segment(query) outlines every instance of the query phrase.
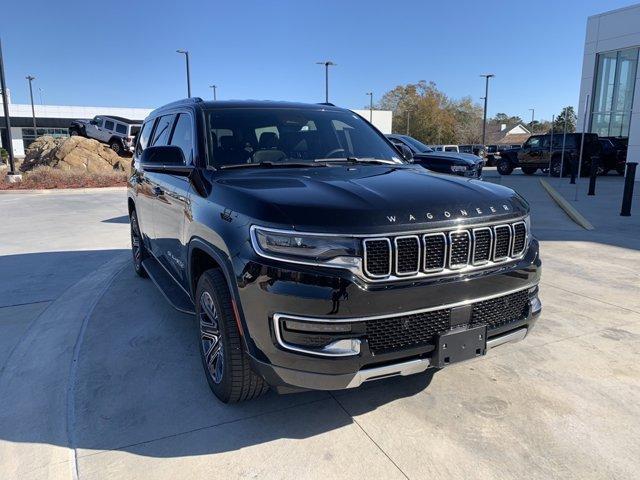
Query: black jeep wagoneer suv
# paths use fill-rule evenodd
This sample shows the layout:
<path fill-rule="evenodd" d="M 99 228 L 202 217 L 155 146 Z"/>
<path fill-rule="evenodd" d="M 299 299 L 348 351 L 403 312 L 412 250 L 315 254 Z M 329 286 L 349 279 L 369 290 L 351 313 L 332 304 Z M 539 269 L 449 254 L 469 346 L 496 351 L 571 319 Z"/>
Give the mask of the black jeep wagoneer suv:
<path fill-rule="evenodd" d="M 416 373 L 483 355 L 492 347 L 524 338 L 542 309 L 537 294 L 541 263 L 536 240 L 531 236 L 528 203 L 511 189 L 472 179 L 435 174 L 411 163 L 409 152 L 397 150 L 379 131 L 355 113 L 331 105 L 249 101 L 205 102 L 198 98 L 179 101 L 153 111 L 145 121 L 137 141 L 128 193 L 133 259 L 137 274 L 151 277 L 171 303 L 180 310 L 194 313 L 205 375 L 215 395 L 226 403 L 257 397 L 271 386 L 282 392 L 304 389 L 339 389 L 356 387 L 369 380 Z"/>

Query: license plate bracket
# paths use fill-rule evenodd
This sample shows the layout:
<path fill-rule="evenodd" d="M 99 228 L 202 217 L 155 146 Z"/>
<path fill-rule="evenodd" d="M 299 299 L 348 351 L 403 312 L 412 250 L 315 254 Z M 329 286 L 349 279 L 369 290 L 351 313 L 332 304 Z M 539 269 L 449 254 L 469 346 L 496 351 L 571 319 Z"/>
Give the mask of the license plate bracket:
<path fill-rule="evenodd" d="M 442 334 L 438 336 L 437 348 L 434 354 L 433 362 L 436 367 L 443 367 L 455 363 L 486 355 L 487 345 L 486 335 L 487 329 L 486 325 L 458 328 Z"/>

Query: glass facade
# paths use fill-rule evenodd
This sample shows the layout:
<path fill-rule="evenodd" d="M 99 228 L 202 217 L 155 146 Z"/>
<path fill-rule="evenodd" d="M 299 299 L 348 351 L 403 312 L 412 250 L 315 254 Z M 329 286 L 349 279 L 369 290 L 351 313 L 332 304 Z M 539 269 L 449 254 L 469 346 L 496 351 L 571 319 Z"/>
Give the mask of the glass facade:
<path fill-rule="evenodd" d="M 638 62 L 639 47 L 602 53 L 597 56 L 596 78 L 593 96 L 591 126 L 590 131 L 601 136 L 607 136 L 628 137 L 630 124 Z"/>
<path fill-rule="evenodd" d="M 61 137 L 65 137 L 69 136 L 68 128 L 37 128 L 37 137 L 34 134 L 34 128 L 22 128 L 22 134 L 24 149 L 26 150 L 30 144 L 38 137 L 44 136 Z"/>

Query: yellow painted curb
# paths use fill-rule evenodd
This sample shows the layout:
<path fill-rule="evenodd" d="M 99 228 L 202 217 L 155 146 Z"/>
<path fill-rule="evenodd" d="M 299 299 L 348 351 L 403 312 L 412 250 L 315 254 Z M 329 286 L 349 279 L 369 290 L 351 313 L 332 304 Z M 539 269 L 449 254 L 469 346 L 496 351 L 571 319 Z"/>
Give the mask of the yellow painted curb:
<path fill-rule="evenodd" d="M 550 196 L 567 215 L 578 225 L 587 230 L 595 230 L 594 226 L 581 214 L 558 192 L 546 181 L 543 179 L 539 179 L 540 183 Z"/>

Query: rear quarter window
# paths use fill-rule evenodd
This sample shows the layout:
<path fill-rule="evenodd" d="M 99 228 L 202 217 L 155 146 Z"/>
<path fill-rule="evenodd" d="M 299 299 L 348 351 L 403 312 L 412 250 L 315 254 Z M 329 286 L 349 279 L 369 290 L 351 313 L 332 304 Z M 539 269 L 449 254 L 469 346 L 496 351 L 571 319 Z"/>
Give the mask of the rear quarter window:
<path fill-rule="evenodd" d="M 116 124 L 116 132 L 120 134 L 125 135 L 127 134 L 127 126 L 123 124 Z"/>

